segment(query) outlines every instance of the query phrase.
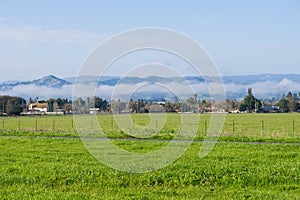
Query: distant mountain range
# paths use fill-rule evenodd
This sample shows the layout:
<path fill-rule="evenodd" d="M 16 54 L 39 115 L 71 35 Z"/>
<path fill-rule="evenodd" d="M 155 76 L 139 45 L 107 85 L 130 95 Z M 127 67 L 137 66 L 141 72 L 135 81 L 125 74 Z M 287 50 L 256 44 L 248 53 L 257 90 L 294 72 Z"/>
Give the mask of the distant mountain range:
<path fill-rule="evenodd" d="M 183 81 L 186 81 L 195 88 L 196 92 L 199 93 L 199 97 L 209 97 L 206 84 L 212 84 L 214 81 L 205 82 L 206 78 L 204 77 L 193 76 L 179 77 L 164 77 L 152 76 L 143 78 L 139 77 L 127 77 L 123 78 L 116 76 L 105 76 L 100 78 L 96 76 L 87 76 L 63 78 L 59 78 L 53 75 L 49 75 L 32 81 L 12 81 L 0 82 L 0 95 L 11 95 L 27 97 L 32 97 L 37 96 L 46 98 L 51 97 L 66 97 L 70 98 L 72 95 L 72 90 L 75 83 L 85 85 L 96 85 L 98 88 L 99 96 L 109 97 L 112 88 L 118 85 L 123 85 L 129 88 L 137 84 L 157 84 L 164 85 L 175 84 L 182 85 Z M 300 74 L 260 74 L 258 75 L 246 75 L 224 76 L 222 77 L 227 97 L 236 99 L 244 97 L 247 93 L 247 88 L 252 87 L 255 95 L 259 98 L 279 98 L 283 93 L 287 93 L 289 91 L 296 93 L 300 92 Z M 144 97 L 148 95 L 150 99 L 152 95 L 162 97 L 167 93 L 158 90 L 150 91 L 145 90 L 134 94 L 135 98 Z"/>
<path fill-rule="evenodd" d="M 49 75 L 42 78 L 30 81 L 8 81 L 0 83 L 0 91 L 8 91 L 12 89 L 17 86 L 28 85 L 43 86 L 55 88 L 60 88 L 65 85 L 69 85 L 72 84 L 68 82 L 53 75 Z"/>

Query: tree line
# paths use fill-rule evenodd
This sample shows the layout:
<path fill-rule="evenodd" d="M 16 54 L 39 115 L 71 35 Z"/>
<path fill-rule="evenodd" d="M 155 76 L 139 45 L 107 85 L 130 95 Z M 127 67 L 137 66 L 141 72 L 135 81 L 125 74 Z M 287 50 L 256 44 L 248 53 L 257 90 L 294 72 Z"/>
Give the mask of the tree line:
<path fill-rule="evenodd" d="M 285 95 L 283 94 L 280 100 L 275 102 L 265 102 L 256 98 L 253 94 L 252 88 L 248 88 L 248 94 L 241 100 L 236 100 L 226 99 L 225 102 L 221 102 L 203 99 L 199 100 L 197 94 L 194 94 L 189 98 L 184 101 L 180 101 L 178 97 L 173 101 L 166 101 L 163 97 L 154 101 L 152 100 L 139 99 L 135 100 L 132 99 L 128 102 L 123 102 L 120 100 L 113 100 L 109 102 L 102 98 L 97 96 L 85 98 L 80 97 L 73 101 L 66 98 L 52 98 L 45 100 L 41 100 L 37 97 L 34 99 L 30 98 L 28 102 L 22 97 L 8 96 L 0 96 L 0 115 L 6 114 L 9 115 L 20 115 L 21 112 L 27 111 L 28 104 L 36 102 L 43 103 L 47 103 L 49 112 L 54 112 L 58 110 L 61 110 L 72 113 L 89 113 L 91 108 L 97 108 L 97 111 L 101 112 L 118 113 L 126 112 L 135 113 L 162 112 L 199 112 L 203 113 L 208 112 L 255 112 L 262 111 L 263 106 L 275 106 L 279 108 L 279 111 L 284 113 L 291 112 L 296 112 L 300 111 L 300 91 L 298 94 L 290 92 Z"/>
<path fill-rule="evenodd" d="M 228 111 L 229 110 L 239 109 L 239 111 L 244 112 L 246 111 L 252 113 L 250 112 L 264 111 L 266 111 L 261 109 L 265 106 L 274 106 L 279 108 L 278 112 L 286 113 L 291 112 L 299 112 L 300 110 L 300 92 L 297 94 L 290 91 L 289 91 L 286 96 L 284 93 L 279 101 L 267 102 L 265 102 L 256 98 L 253 94 L 252 92 L 252 88 L 248 88 L 248 95 L 244 97 L 244 98 L 241 102 L 229 100 L 227 100 Z"/>
<path fill-rule="evenodd" d="M 5 95 L 6 96 L 0 96 L 0 115 L 3 115 L 4 113 L 8 115 L 18 115 L 25 109 L 26 109 L 27 104 L 25 99 L 20 97 L 9 96 Z"/>

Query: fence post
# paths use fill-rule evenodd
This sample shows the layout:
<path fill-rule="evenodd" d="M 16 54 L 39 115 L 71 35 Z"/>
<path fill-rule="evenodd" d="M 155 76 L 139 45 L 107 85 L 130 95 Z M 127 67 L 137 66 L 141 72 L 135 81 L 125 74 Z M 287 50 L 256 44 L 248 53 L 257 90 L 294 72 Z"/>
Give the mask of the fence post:
<path fill-rule="evenodd" d="M 235 122 L 233 118 L 232 131 L 233 129 L 233 137 L 235 134 Z"/>
<path fill-rule="evenodd" d="M 295 137 L 295 121 L 294 119 L 292 125 L 293 137 Z"/>
<path fill-rule="evenodd" d="M 71 125 L 72 129 L 74 125 L 74 120 L 72 118 Z"/>
<path fill-rule="evenodd" d="M 35 122 L 36 128 L 35 126 L 37 132 L 37 118 L 36 120 L 36 124 Z"/>
<path fill-rule="evenodd" d="M 52 131 L 54 131 L 55 127 L 55 118 L 53 121 Z"/>
<path fill-rule="evenodd" d="M 205 130 L 204 131 L 206 132 L 203 134 L 207 134 L 207 119 L 205 119 L 205 128 L 204 126 Z"/>
<path fill-rule="evenodd" d="M 19 118 L 18 125 L 18 130 L 20 130 L 20 120 Z"/>
<path fill-rule="evenodd" d="M 264 120 L 262 120 L 261 123 L 261 136 L 263 136 L 264 130 Z"/>
<path fill-rule="evenodd" d="M 158 120 L 156 120 L 156 130 L 158 126 Z"/>
<path fill-rule="evenodd" d="M 91 115 L 91 128 L 93 128 L 93 119 Z"/>
<path fill-rule="evenodd" d="M 5 126 L 4 120 L 3 118 L 2 127 L 3 131 Z"/>

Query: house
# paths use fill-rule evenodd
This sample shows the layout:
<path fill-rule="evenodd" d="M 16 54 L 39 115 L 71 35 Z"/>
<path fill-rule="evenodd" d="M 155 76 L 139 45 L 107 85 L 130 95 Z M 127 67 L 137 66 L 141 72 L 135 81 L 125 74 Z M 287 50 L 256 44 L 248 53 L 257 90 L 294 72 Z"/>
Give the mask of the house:
<path fill-rule="evenodd" d="M 167 103 L 164 101 L 159 101 L 154 103 L 157 103 L 155 104 L 161 105 L 165 105 Z"/>
<path fill-rule="evenodd" d="M 48 103 L 40 102 L 33 102 L 35 103 L 31 103 L 28 105 L 28 109 L 29 113 L 31 111 L 37 112 L 46 113 L 48 108 Z"/>
<path fill-rule="evenodd" d="M 89 108 L 89 113 L 91 114 L 95 114 L 99 113 L 100 109 L 98 108 Z"/>
<path fill-rule="evenodd" d="M 240 113 L 240 110 L 236 109 L 237 110 L 232 110 L 228 112 L 230 113 L 236 113 L 234 114 Z"/>

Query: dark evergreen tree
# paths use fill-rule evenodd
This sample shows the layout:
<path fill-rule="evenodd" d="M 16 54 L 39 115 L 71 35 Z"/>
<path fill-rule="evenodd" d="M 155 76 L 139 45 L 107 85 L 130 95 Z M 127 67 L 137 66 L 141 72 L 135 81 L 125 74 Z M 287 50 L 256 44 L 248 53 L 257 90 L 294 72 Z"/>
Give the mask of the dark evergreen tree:
<path fill-rule="evenodd" d="M 100 110 L 105 111 L 108 109 L 108 103 L 107 101 L 102 99 L 102 98 L 95 96 L 94 99 L 95 108 L 99 108 Z"/>
<path fill-rule="evenodd" d="M 244 97 L 244 99 L 240 106 L 240 111 L 247 111 L 251 112 L 255 109 L 257 110 L 261 108 L 262 104 L 261 105 L 261 101 L 254 97 L 254 95 L 252 93 L 252 88 L 249 88 L 248 91 L 248 95 Z"/>
<path fill-rule="evenodd" d="M 295 95 L 293 95 L 291 91 L 289 92 L 288 93 L 286 97 L 287 102 L 288 100 L 288 105 L 289 111 L 293 112 L 297 110 L 297 104 Z"/>
<path fill-rule="evenodd" d="M 289 107 L 288 104 L 289 106 L 289 101 L 286 99 L 284 95 L 283 95 L 279 102 L 278 103 L 279 109 L 280 107 L 281 112 L 284 112 L 285 113 L 290 111 Z"/>
<path fill-rule="evenodd" d="M 0 96 L 1 108 L 1 112 L 3 113 L 7 113 L 7 115 L 18 115 L 26 109 L 26 100 L 20 97 L 4 96 Z"/>

